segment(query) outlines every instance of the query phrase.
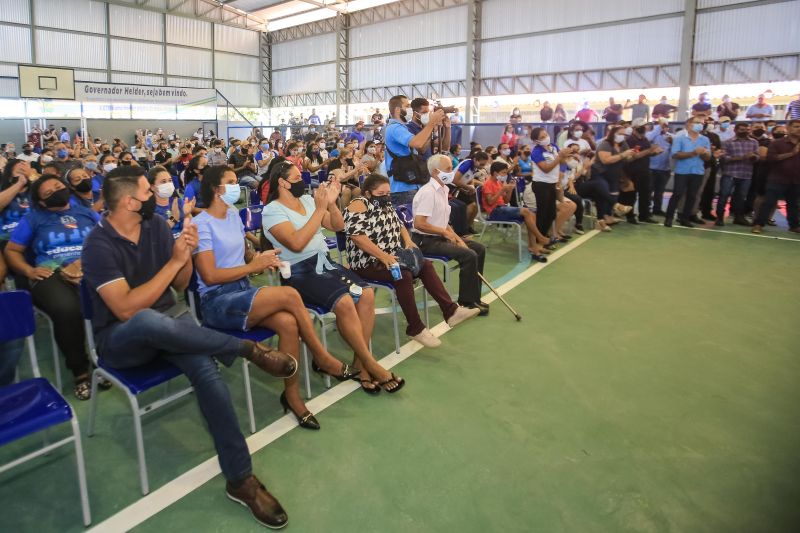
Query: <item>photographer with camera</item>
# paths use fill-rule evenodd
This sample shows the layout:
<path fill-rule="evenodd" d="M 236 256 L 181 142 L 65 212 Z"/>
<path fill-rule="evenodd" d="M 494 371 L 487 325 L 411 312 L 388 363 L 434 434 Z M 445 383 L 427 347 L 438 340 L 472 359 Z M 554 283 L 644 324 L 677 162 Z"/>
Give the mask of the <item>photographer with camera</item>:
<path fill-rule="evenodd" d="M 428 181 L 430 177 L 424 162 L 419 153 L 424 152 L 430 141 L 434 129 L 442 123 L 445 117 L 444 110 L 438 110 L 427 115 L 426 123 L 419 132 L 414 135 L 407 126 L 412 122 L 413 112 L 408 99 L 403 95 L 396 95 L 389 100 L 390 119 L 386 130 L 385 139 L 386 155 L 385 153 L 386 168 L 389 175 L 391 187 L 391 200 L 394 206 L 411 203 L 418 189 Z"/>

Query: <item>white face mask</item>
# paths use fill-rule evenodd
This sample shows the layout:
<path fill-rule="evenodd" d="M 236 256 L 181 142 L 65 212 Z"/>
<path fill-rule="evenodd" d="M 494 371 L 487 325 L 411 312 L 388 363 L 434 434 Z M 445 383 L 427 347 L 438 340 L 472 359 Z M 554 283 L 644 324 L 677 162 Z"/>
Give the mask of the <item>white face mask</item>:
<path fill-rule="evenodd" d="M 498 181 L 502 183 L 503 183 L 507 182 L 508 178 L 508 175 L 503 175 L 501 174 L 497 176 Z"/>
<path fill-rule="evenodd" d="M 213 149 L 215 153 L 220 153 L 222 152 L 222 148 L 218 147 L 216 147 Z"/>
<path fill-rule="evenodd" d="M 574 130 L 572 134 L 572 135 L 574 139 L 578 139 L 582 138 L 583 134 L 583 131 L 581 130 Z"/>
<path fill-rule="evenodd" d="M 506 156 L 506 157 L 510 155 L 511 151 L 510 149 L 504 149 L 500 151 L 501 155 Z"/>
<path fill-rule="evenodd" d="M 615 143 L 621 143 L 625 141 L 625 136 L 620 134 L 618 134 L 614 136 L 614 139 Z"/>
<path fill-rule="evenodd" d="M 542 139 L 537 141 L 537 143 L 541 146 L 548 146 L 551 144 L 551 140 L 549 136 L 549 135 Z"/>
<path fill-rule="evenodd" d="M 445 185 L 449 184 L 453 182 L 456 170 L 451 170 L 453 171 L 447 172 L 439 171 L 438 176 L 439 180 Z"/>
<path fill-rule="evenodd" d="M 627 127 L 624 131 L 624 133 L 627 137 L 628 136 L 632 135 L 633 130 L 631 127 Z"/>
<path fill-rule="evenodd" d="M 375 154 L 376 152 L 376 148 L 372 146 L 368 148 L 367 151 L 370 154 Z"/>
<path fill-rule="evenodd" d="M 108 163 L 103 165 L 103 168 L 105 172 L 109 172 L 117 168 L 117 164 L 115 163 Z"/>
<path fill-rule="evenodd" d="M 171 198 L 175 191 L 175 185 L 171 182 L 166 182 L 156 186 L 156 193 L 159 198 L 166 199 Z"/>
<path fill-rule="evenodd" d="M 41 158 L 42 162 L 47 163 L 53 162 L 51 161 L 53 160 L 52 156 L 46 155 L 42 155 Z"/>
<path fill-rule="evenodd" d="M 342 142 L 341 142 L 337 144 L 337 147 L 340 149 L 344 148 L 345 144 Z"/>
<path fill-rule="evenodd" d="M 429 122 L 430 118 L 430 114 L 429 112 L 420 115 L 420 121 L 423 125 L 427 125 Z"/>

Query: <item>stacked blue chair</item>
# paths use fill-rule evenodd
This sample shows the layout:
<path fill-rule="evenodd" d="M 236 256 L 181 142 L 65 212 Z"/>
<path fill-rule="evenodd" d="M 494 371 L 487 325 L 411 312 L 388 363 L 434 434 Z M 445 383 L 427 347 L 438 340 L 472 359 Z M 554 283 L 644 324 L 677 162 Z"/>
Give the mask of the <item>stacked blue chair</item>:
<path fill-rule="evenodd" d="M 39 377 L 33 336 L 35 324 L 31 295 L 25 291 L 0 292 L 0 343 L 26 337 L 34 378 L 0 388 L 0 447 L 7 444 L 66 422 L 71 424 L 72 435 L 21 457 L 9 463 L 0 466 L 0 474 L 70 443 L 74 443 L 76 456 L 79 491 L 84 525 L 88 526 L 91 522 L 91 517 L 79 424 L 70 406 L 46 379 Z M 12 502 L 6 502 L 6 512 L 11 512 Z M 53 498 L 62 496 L 54 494 Z"/>
<path fill-rule="evenodd" d="M 138 396 L 160 385 L 167 385 L 174 379 L 183 375 L 179 369 L 162 358 L 157 358 L 148 364 L 133 368 L 117 369 L 107 366 L 98 355 L 91 322 L 93 311 L 89 289 L 85 282 L 82 282 L 80 288 L 81 301 L 89 353 L 96 367 L 92 376 L 92 388 L 90 408 L 90 416 L 87 433 L 91 437 L 94 433 L 94 426 L 98 400 L 98 384 L 100 377 L 110 381 L 126 394 L 132 412 L 142 494 L 149 494 L 149 483 L 143 439 L 141 418 L 146 414 L 150 413 L 189 394 L 194 390 L 190 385 L 170 395 L 167 386 L 164 391 L 164 397 L 142 407 L 139 403 Z"/>

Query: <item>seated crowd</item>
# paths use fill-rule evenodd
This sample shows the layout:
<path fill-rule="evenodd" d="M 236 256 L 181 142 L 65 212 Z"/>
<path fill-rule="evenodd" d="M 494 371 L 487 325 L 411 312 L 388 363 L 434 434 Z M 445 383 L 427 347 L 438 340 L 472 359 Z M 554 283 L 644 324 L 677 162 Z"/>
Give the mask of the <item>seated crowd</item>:
<path fill-rule="evenodd" d="M 532 260 L 542 263 L 559 244 L 584 231 L 584 198 L 595 203 L 598 228 L 607 233 L 620 221 L 653 223 L 656 215 L 665 216 L 664 225 L 702 223 L 698 213 L 722 226 L 729 196 L 735 223 L 751 223 L 745 216 L 755 210 L 754 232 L 769 222 L 778 197 L 787 199 L 790 231 L 800 232 L 797 216 L 800 119 L 781 125 L 718 122 L 702 114 L 693 116 L 674 134 L 664 118 L 610 124 L 599 143 L 589 123 L 575 119 L 553 139 L 547 128 L 525 126 L 521 137 L 508 128 L 497 147 L 473 144 L 467 158 L 450 141 L 450 124 L 443 109 L 434 110 L 427 100 L 393 96 L 383 137 L 367 140 L 358 128 L 346 137 L 334 130 L 286 139 L 277 130 L 267 139 L 256 128 L 246 140 L 205 138 L 200 131 L 186 142 L 161 130 L 138 132 L 132 150 L 121 140 L 87 143 L 64 136 L 49 140 L 40 151 L 34 138 L 4 163 L 0 189 L 0 274 L 13 276 L 15 287 L 30 290 L 35 304 L 52 322 L 56 342 L 74 378 L 74 396 L 89 400 L 91 363 L 85 346 L 79 284 L 88 286 L 94 312 L 93 331 L 100 355 L 110 367 L 131 368 L 162 357 L 181 369 L 192 383 L 218 454 L 230 498 L 248 506 L 258 521 L 275 528 L 287 523 L 288 515 L 253 474 L 250 456 L 216 361 L 230 367 L 240 356 L 285 383 L 279 402 L 304 428 L 318 430 L 321 426 L 301 396 L 296 372 L 302 340 L 311 353 L 313 370 L 341 381 L 356 380 L 369 395 L 400 392 L 406 381 L 377 362 L 371 344 L 375 322 L 375 286 L 391 285 L 407 322 L 406 334 L 428 348 L 442 344 L 420 317 L 414 291 L 417 279 L 435 301 L 450 328 L 490 311 L 480 299 L 486 248 L 472 238 L 476 220 L 522 225 Z M 339 334 L 353 352 L 352 361 L 340 362 L 318 338 L 307 307 L 333 313 Z M 261 236 L 246 233 L 236 205 L 241 199 L 241 186 L 252 190 L 263 205 Z M 454 302 L 432 265 L 432 256 L 445 256 L 460 264 L 458 296 Z M 172 291 L 196 291 L 202 326 L 189 316 L 174 318 L 167 313 L 175 303 Z M 0 386 L 12 382 L 23 344 L 0 344 Z M 277 332 L 278 349 L 225 334 L 224 330 L 248 331 L 257 326 Z M 332 259 L 323 231 L 343 237 L 344 265 Z M 256 274 L 281 270 L 280 285 L 259 283 Z M 714 217 L 712 207 L 714 178 L 721 169 L 722 189 Z M 665 211 L 663 194 L 674 164 L 675 187 Z"/>

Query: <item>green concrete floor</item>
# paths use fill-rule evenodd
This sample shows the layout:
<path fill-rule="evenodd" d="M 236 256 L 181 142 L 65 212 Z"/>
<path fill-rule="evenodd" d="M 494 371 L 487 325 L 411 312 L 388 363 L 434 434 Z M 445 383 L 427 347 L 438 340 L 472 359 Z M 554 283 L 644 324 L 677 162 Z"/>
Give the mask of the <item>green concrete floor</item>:
<path fill-rule="evenodd" d="M 800 243 L 652 226 L 618 227 L 613 233 L 596 236 L 513 290 L 507 298 L 526 318 L 519 324 L 496 301 L 491 314 L 445 334 L 442 348 L 421 350 L 395 369 L 409 381 L 401 394 L 370 397 L 358 391 L 320 413 L 321 432 L 296 429 L 253 455 L 254 469 L 290 512 L 289 531 L 608 531 L 744 532 L 795 531 L 800 521 L 800 419 L 798 303 L 800 292 L 796 279 Z M 71 452 L 67 449 L 2 475 L 0 501 L 6 502 L 0 521 L 1 531 L 72 531 L 81 530 Z M 96 436 L 85 441 L 89 480 L 95 524 L 134 501 L 139 495 L 130 416 L 119 392 L 103 392 Z M 149 453 L 151 484 L 155 489 L 214 454 L 192 397 L 145 420 L 145 446 Z M 139 531 L 263 531 L 243 509 L 225 499 L 219 476 L 135 529 Z M 254 391 L 259 429 L 279 417 L 277 381 L 257 378 Z M 512 246 L 495 241 L 487 270 L 492 280 L 507 276 L 515 254 Z M 225 372 L 241 419 L 245 421 L 243 395 L 238 371 Z M 375 351 L 386 354 L 391 348 L 388 317 L 383 316 Z M 37 444 L 34 439 L 0 449 L 0 462 Z M 75 406 L 83 423 L 88 411 L 84 404 Z"/>

